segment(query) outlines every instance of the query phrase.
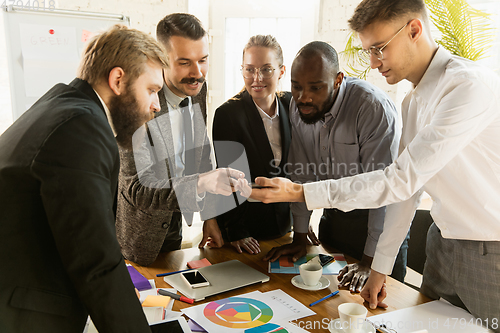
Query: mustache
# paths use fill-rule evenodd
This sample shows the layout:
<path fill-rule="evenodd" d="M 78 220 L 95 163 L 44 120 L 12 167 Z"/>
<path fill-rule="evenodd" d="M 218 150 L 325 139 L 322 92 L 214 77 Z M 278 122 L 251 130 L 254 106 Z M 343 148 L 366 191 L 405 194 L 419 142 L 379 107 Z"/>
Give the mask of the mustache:
<path fill-rule="evenodd" d="M 203 77 L 199 77 L 201 78 L 184 78 L 179 82 L 182 83 L 189 84 L 193 84 L 197 82 L 203 84 L 205 82 L 205 78 Z"/>
<path fill-rule="evenodd" d="M 299 108 L 304 107 L 310 107 L 315 108 L 315 106 L 311 103 L 299 103 L 295 105 Z"/>

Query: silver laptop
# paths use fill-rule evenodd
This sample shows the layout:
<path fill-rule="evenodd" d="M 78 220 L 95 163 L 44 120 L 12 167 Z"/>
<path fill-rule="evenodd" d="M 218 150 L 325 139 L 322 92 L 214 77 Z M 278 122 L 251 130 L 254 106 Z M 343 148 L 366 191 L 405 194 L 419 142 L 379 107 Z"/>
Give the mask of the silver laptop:
<path fill-rule="evenodd" d="M 206 278 L 211 285 L 198 288 L 191 288 L 179 274 L 170 275 L 164 277 L 164 281 L 171 285 L 174 288 L 187 297 L 199 301 L 205 299 L 206 297 L 260 282 L 263 283 L 270 280 L 269 276 L 254 269 L 237 260 L 229 261 L 203 267 L 198 269 Z"/>

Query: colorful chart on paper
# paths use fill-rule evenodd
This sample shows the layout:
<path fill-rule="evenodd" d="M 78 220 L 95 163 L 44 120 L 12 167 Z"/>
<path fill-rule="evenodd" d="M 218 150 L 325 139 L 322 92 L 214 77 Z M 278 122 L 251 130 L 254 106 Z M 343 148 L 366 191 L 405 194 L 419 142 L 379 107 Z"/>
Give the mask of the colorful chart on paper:
<path fill-rule="evenodd" d="M 289 256 L 282 256 L 277 260 L 273 262 L 269 262 L 269 267 L 268 272 L 271 273 L 294 274 L 300 274 L 299 270 L 299 266 L 304 263 L 318 256 L 316 254 L 309 254 L 305 256 L 300 258 L 294 263 Z M 346 261 L 343 254 L 332 254 L 335 260 L 335 261 L 330 263 L 323 267 L 323 275 L 338 275 L 340 270 L 347 265 Z"/>
<path fill-rule="evenodd" d="M 239 297 L 231 297 L 224 299 L 215 301 L 208 303 L 204 310 L 203 314 L 207 319 L 216 324 L 224 327 L 246 329 L 260 326 L 270 321 L 273 316 L 273 310 L 266 304 L 260 301 L 254 299 Z"/>
<path fill-rule="evenodd" d="M 271 323 L 268 323 L 261 326 L 252 328 L 245 330 L 245 333 L 289 333 L 289 331 L 279 325 Z"/>

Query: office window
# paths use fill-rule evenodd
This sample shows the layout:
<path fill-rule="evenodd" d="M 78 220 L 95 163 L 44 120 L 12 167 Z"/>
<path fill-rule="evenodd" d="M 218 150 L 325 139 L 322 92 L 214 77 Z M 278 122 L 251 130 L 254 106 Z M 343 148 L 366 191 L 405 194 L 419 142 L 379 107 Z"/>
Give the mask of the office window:
<path fill-rule="evenodd" d="M 300 40 L 294 37 L 300 35 L 301 18 L 226 18 L 225 41 L 225 83 L 224 96 L 225 100 L 229 99 L 241 90 L 244 84 L 240 70 L 242 62 L 242 51 L 247 42 L 250 37 L 258 34 L 273 35 L 277 40 L 283 50 L 284 62 L 286 69 L 285 75 L 281 80 L 280 90 L 290 91 L 290 73 L 292 61 L 300 47 Z"/>

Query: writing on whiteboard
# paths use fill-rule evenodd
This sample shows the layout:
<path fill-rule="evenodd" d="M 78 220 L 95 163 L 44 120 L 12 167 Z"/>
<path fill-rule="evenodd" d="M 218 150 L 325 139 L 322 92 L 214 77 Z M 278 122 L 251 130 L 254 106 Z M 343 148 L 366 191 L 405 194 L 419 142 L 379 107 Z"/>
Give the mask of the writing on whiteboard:
<path fill-rule="evenodd" d="M 30 39 L 32 45 L 38 45 L 59 46 L 64 46 L 69 45 L 69 41 L 70 42 L 68 38 L 61 38 L 55 37 L 49 36 L 51 37 L 36 36 L 32 36 Z"/>

